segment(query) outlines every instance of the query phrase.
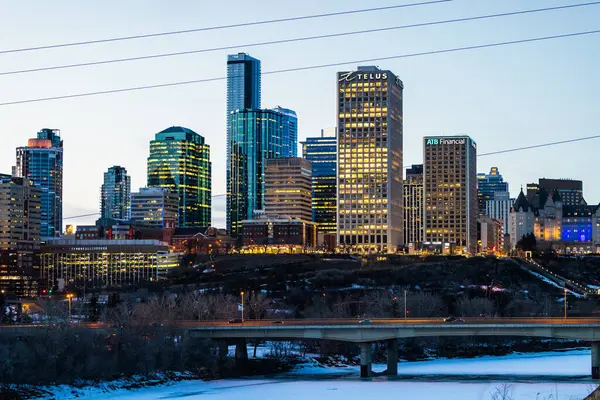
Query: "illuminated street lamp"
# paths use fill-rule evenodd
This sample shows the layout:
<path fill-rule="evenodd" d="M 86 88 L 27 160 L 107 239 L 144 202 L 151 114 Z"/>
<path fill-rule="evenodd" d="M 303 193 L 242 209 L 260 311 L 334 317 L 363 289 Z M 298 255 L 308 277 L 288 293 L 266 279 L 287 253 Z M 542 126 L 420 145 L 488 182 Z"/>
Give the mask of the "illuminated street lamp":
<path fill-rule="evenodd" d="M 71 293 L 67 294 L 68 303 L 69 323 L 71 320 L 72 314 L 71 309 L 72 311 L 71 305 L 71 301 L 73 297 L 73 294 L 69 294 Z"/>
<path fill-rule="evenodd" d="M 243 325 L 244 319 L 244 291 L 241 291 L 241 298 L 242 302 L 241 309 L 241 319 Z"/>

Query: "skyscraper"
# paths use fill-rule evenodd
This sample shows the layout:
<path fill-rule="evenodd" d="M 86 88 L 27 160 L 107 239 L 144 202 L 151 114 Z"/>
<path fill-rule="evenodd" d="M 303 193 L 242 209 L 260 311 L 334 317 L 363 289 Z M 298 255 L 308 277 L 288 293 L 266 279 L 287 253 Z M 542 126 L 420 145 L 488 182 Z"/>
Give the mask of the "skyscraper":
<path fill-rule="evenodd" d="M 280 158 L 293 146 L 297 147 L 297 143 L 291 143 L 291 138 L 285 136 L 285 122 L 287 118 L 284 114 L 275 110 L 244 109 L 232 112 L 231 117 L 230 152 L 227 179 L 227 230 L 231 236 L 236 237 L 241 226 L 241 221 L 253 218 L 254 211 L 264 209 L 264 174 L 265 160 L 269 158 Z"/>
<path fill-rule="evenodd" d="M 508 183 L 504 181 L 497 167 L 492 167 L 489 174 L 480 173 L 477 175 L 478 187 L 478 205 L 480 214 L 486 214 L 486 201 L 494 199 L 494 192 L 508 192 L 509 188 Z"/>
<path fill-rule="evenodd" d="M 284 142 L 283 157 L 297 157 L 298 143 L 298 122 L 297 115 L 295 111 L 277 106 L 272 110 L 279 113 L 283 116 L 282 123 Z"/>
<path fill-rule="evenodd" d="M 493 192 L 493 198 L 486 201 L 485 214 L 489 217 L 493 219 L 502 220 L 503 224 L 504 233 L 508 234 L 510 225 L 509 217 L 511 208 L 514 204 L 516 200 L 512 198 L 511 200 L 508 192 Z"/>
<path fill-rule="evenodd" d="M 113 166 L 104 173 L 104 182 L 101 188 L 101 218 L 106 219 L 128 219 L 130 215 L 130 206 L 131 178 L 127 174 L 127 170 L 119 166 Z"/>
<path fill-rule="evenodd" d="M 321 136 L 317 137 L 309 137 L 302 144 L 302 153 L 303 157 L 312 163 L 312 221 L 318 223 L 318 232 L 323 233 L 333 234 L 336 232 L 337 196 L 336 174 L 337 150 L 337 131 L 335 127 L 321 130 Z"/>
<path fill-rule="evenodd" d="M 141 188 L 138 193 L 131 193 L 131 216 L 132 224 L 136 226 L 144 226 L 156 228 L 173 228 L 177 227 L 178 221 L 178 212 L 179 202 L 177 193 L 165 188 Z"/>
<path fill-rule="evenodd" d="M 150 152 L 147 169 L 148 187 L 160 187 L 169 189 L 177 193 L 179 197 L 179 227 L 208 227 L 211 223 L 211 173 L 210 148 L 205 142 L 204 137 L 187 128 L 181 127 L 170 127 L 155 135 L 155 140 L 150 142 Z"/>
<path fill-rule="evenodd" d="M 338 72 L 338 213 L 337 217 L 338 235 L 338 243 L 347 251 L 362 253 L 381 252 L 388 253 L 395 252 L 403 243 L 403 103 L 403 82 L 391 72 L 373 66 L 359 67 L 357 71 Z"/>
<path fill-rule="evenodd" d="M 41 225 L 40 232 L 42 237 L 54 237 L 59 235 L 62 230 L 63 159 L 63 142 L 60 136 L 60 131 L 56 129 L 42 129 L 34 139 L 29 139 L 27 146 L 17 148 L 16 159 L 15 176 L 31 180 L 41 191 Z"/>
<path fill-rule="evenodd" d="M 477 250 L 477 218 L 478 212 L 476 158 L 477 154 L 475 142 L 469 136 L 449 136 L 445 137 L 424 137 L 424 192 L 425 204 L 424 219 L 425 243 L 438 243 L 444 246 L 445 251 L 468 254 L 475 254 Z"/>
<path fill-rule="evenodd" d="M 39 261 L 36 253 L 39 249 L 40 239 L 40 226 L 41 190 L 28 179 L 20 178 L 2 177 L 0 181 L 0 289 L 5 293 L 20 296 L 36 296 L 38 288 L 39 266 Z"/>
<path fill-rule="evenodd" d="M 406 177 L 403 188 L 404 192 L 404 241 L 406 245 L 423 243 L 423 214 L 424 210 L 423 206 L 424 202 L 423 193 L 423 164 L 418 165 L 413 165 L 406 172 Z"/>
<path fill-rule="evenodd" d="M 312 220 L 312 166 L 310 161 L 302 158 L 272 158 L 266 159 L 265 178 L 265 212 L 268 216 L 272 216 L 276 215 L 294 217 L 309 222 Z"/>

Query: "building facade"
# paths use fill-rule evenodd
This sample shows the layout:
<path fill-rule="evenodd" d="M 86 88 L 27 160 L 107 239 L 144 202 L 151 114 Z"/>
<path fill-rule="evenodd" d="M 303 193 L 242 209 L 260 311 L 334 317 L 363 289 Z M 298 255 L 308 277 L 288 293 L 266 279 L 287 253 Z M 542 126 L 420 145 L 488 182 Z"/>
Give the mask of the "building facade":
<path fill-rule="evenodd" d="M 337 148 L 337 128 L 330 128 L 321 130 L 321 136 L 317 137 L 308 137 L 305 142 L 302 142 L 302 153 L 303 157 L 312 163 L 312 221 L 316 223 L 320 234 L 336 234 L 337 194 L 336 176 Z"/>
<path fill-rule="evenodd" d="M 104 173 L 104 182 L 101 188 L 101 197 L 100 202 L 101 218 L 122 219 L 129 219 L 130 213 L 131 179 L 125 168 L 118 166 L 113 166 Z"/>
<path fill-rule="evenodd" d="M 504 227 L 503 229 L 504 222 L 498 219 L 494 219 L 484 215 L 480 215 L 477 222 L 480 234 L 480 246 L 478 250 L 480 253 L 487 254 L 501 254 L 504 250 Z"/>
<path fill-rule="evenodd" d="M 139 192 L 131 193 L 131 221 L 133 226 L 142 226 L 154 228 L 176 228 L 178 225 L 178 218 L 179 198 L 177 192 L 164 188 L 140 188 Z"/>
<path fill-rule="evenodd" d="M 583 196 L 583 181 L 567 179 L 553 179 L 539 178 L 539 190 L 543 189 L 548 193 L 552 193 L 557 192 L 559 195 L 564 205 L 571 206 L 586 205 Z"/>
<path fill-rule="evenodd" d="M 511 199 L 509 192 L 494 192 L 491 199 L 486 200 L 485 207 L 485 215 L 493 219 L 499 220 L 503 220 L 503 228 L 505 233 L 509 233 L 509 227 L 510 223 L 509 218 L 510 211 L 512 207 L 515 202 L 515 199 Z"/>
<path fill-rule="evenodd" d="M 277 106 L 272 110 L 282 115 L 283 143 L 283 157 L 298 157 L 298 119 L 295 111 Z"/>
<path fill-rule="evenodd" d="M 489 174 L 481 173 L 477 174 L 478 199 L 479 211 L 480 214 L 486 214 L 486 204 L 488 200 L 494 199 L 494 193 L 499 192 L 509 192 L 509 186 L 507 182 L 505 182 L 497 167 L 491 167 Z"/>
<path fill-rule="evenodd" d="M 280 215 L 300 219 L 304 221 L 312 221 L 312 165 L 310 161 L 302 158 L 275 158 L 271 159 L 266 159 L 265 178 L 265 211 L 266 215 Z"/>
<path fill-rule="evenodd" d="M 156 281 L 164 277 L 169 270 L 179 266 L 180 254 L 169 252 L 169 246 L 157 240 L 51 240 L 41 246 L 41 278 L 44 284 L 49 288 L 57 287 L 59 280 L 64 280 L 65 285 L 73 285 L 79 288 L 121 287 L 136 284 L 143 282 Z"/>
<path fill-rule="evenodd" d="M 443 137 L 424 137 L 424 226 L 426 243 L 440 243 L 444 246 L 444 250 L 452 253 L 475 254 L 477 250 L 477 227 L 478 203 L 476 163 L 477 159 L 476 143 L 469 136 L 447 136 Z"/>
<path fill-rule="evenodd" d="M 390 71 L 382 70 L 373 66 L 364 66 L 355 71 L 338 72 L 338 99 L 337 103 L 338 129 L 338 153 L 337 172 L 338 208 L 337 219 L 338 243 L 342 251 L 365 254 L 374 253 L 395 253 L 404 243 L 403 227 L 403 82 Z"/>
<path fill-rule="evenodd" d="M 172 127 L 156 134 L 155 139 L 150 142 L 150 154 L 147 167 L 147 186 L 153 188 L 164 188 L 177 193 L 179 198 L 178 217 L 178 226 L 183 227 L 207 227 L 211 225 L 211 173 L 210 148 L 205 142 L 204 137 L 189 129 L 181 127 Z"/>
<path fill-rule="evenodd" d="M 255 253 L 302 253 L 308 249 L 316 247 L 317 243 L 317 225 L 312 222 L 289 217 L 273 216 L 267 216 L 259 219 L 242 221 L 241 238 L 244 251 Z"/>
<path fill-rule="evenodd" d="M 410 249 L 411 243 L 414 250 L 416 244 L 424 243 L 423 218 L 424 211 L 423 182 L 423 164 L 418 165 L 412 165 L 406 172 L 406 177 L 403 188 L 404 192 L 404 242 Z"/>
<path fill-rule="evenodd" d="M 15 176 L 31 180 L 41 191 L 41 207 L 40 211 L 41 219 L 40 233 L 42 237 L 54 237 L 59 235 L 62 231 L 63 174 L 63 142 L 60 136 L 60 131 L 56 129 L 42 129 L 34 139 L 30 139 L 27 146 L 17 148 L 16 157 Z"/>
<path fill-rule="evenodd" d="M 32 297 L 38 295 L 39 271 L 39 259 L 38 254 L 40 242 L 41 212 L 41 190 L 28 179 L 6 177 L 0 179 L 0 287 L 2 293 L 28 297 Z"/>
<path fill-rule="evenodd" d="M 264 209 L 264 179 L 266 159 L 283 157 L 285 149 L 290 149 L 289 138 L 284 136 L 284 126 L 286 117 L 282 113 L 272 110 L 246 109 L 235 111 L 231 114 L 230 152 L 227 179 L 227 208 L 226 212 L 227 224 L 227 230 L 231 236 L 237 237 L 243 220 L 252 219 L 254 211 Z"/>

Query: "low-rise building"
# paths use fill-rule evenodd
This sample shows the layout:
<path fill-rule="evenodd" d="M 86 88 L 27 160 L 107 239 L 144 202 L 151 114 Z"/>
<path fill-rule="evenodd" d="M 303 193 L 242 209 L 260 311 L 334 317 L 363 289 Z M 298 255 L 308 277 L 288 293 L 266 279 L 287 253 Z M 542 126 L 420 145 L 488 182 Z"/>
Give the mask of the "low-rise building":
<path fill-rule="evenodd" d="M 260 219 L 242 221 L 242 251 L 262 253 L 291 253 L 293 254 L 302 253 L 309 249 L 314 249 L 317 245 L 317 224 L 311 221 L 306 221 L 286 216 L 267 216 Z"/>
<path fill-rule="evenodd" d="M 479 252 L 485 254 L 501 254 L 504 250 L 504 232 L 503 228 L 504 224 L 503 220 L 490 218 L 486 216 L 482 215 L 478 217 L 478 224 L 480 235 L 480 245 Z"/>
<path fill-rule="evenodd" d="M 167 244 L 154 240 L 59 240 L 50 240 L 41 246 L 41 279 L 50 288 L 56 287 L 61 279 L 64 284 L 90 288 L 97 287 L 119 287 L 159 280 L 164 277 L 170 269 L 179 266 L 181 254 L 171 253 Z"/>

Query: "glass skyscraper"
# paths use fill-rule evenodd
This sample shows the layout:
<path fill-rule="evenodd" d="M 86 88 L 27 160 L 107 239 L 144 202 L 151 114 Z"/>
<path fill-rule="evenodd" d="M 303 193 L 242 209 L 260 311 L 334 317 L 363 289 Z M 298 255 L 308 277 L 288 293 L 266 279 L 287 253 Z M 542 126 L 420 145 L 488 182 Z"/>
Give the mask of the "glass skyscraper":
<path fill-rule="evenodd" d="M 179 197 L 179 227 L 209 227 L 211 223 L 211 173 L 210 150 L 203 137 L 190 129 L 182 127 L 171 127 L 155 135 L 155 140 L 150 142 L 150 154 L 147 167 L 147 187 L 159 187 L 166 188 L 178 193 Z"/>
<path fill-rule="evenodd" d="M 478 206 L 480 214 L 486 214 L 486 201 L 494 199 L 494 192 L 508 192 L 509 190 L 508 183 L 504 181 L 497 167 L 492 167 L 489 174 L 478 173 L 477 177 L 478 195 Z"/>
<path fill-rule="evenodd" d="M 27 146 L 17 148 L 16 159 L 15 176 L 30 179 L 41 191 L 40 230 L 41 237 L 54 237 L 60 235 L 62 228 L 63 161 L 63 142 L 60 136 L 60 131 L 56 129 L 42 129 L 34 139 L 29 139 Z"/>
<path fill-rule="evenodd" d="M 345 251 L 365 254 L 374 253 L 394 253 L 404 242 L 403 229 L 403 82 L 390 71 L 380 69 L 374 66 L 364 66 L 355 71 L 338 72 L 338 162 L 337 166 L 338 182 L 338 214 L 337 219 L 339 243 Z"/>
<path fill-rule="evenodd" d="M 297 157 L 298 149 L 298 122 L 297 115 L 295 111 L 277 106 L 279 107 L 274 108 L 274 111 L 281 113 L 283 117 L 283 121 L 282 127 L 283 131 L 284 143 L 283 156 L 293 158 Z"/>
<path fill-rule="evenodd" d="M 274 110 L 247 109 L 235 111 L 231 114 L 230 151 L 229 157 L 227 191 L 227 229 L 230 235 L 237 237 L 242 220 L 252 219 L 254 211 L 264 209 L 264 177 L 265 159 L 270 158 L 280 158 L 285 156 L 284 152 L 293 146 L 297 147 L 297 142 L 293 143 L 285 133 L 285 122 L 288 117 L 282 113 Z"/>
<path fill-rule="evenodd" d="M 336 179 L 337 147 L 337 128 L 322 129 L 320 137 L 309 137 L 302 144 L 302 156 L 312 162 L 312 221 L 317 223 L 318 231 L 324 233 L 336 233 L 336 225 L 337 203 L 336 197 L 337 189 Z"/>
<path fill-rule="evenodd" d="M 104 182 L 101 188 L 101 218 L 106 219 L 128 219 L 130 214 L 130 206 L 131 180 L 125 168 L 118 166 L 113 166 L 104 173 Z"/>

